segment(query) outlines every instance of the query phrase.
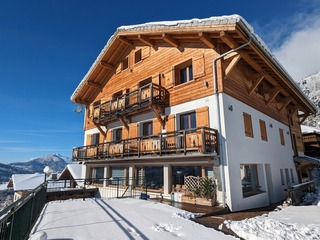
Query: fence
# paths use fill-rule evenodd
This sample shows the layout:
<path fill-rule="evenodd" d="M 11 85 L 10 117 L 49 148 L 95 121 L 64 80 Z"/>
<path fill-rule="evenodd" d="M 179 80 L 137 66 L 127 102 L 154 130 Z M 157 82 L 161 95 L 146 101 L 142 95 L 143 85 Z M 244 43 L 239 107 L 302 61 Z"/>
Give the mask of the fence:
<path fill-rule="evenodd" d="M 15 202 L 1 211 L 0 214 L 0 240 L 22 240 L 27 239 L 31 230 L 43 208 L 45 204 L 46 200 L 46 184 L 42 184 L 25 196 L 19 199 Z"/>
<path fill-rule="evenodd" d="M 69 198 L 101 197 L 108 198 L 140 197 L 142 193 L 147 194 L 147 186 L 144 181 L 140 181 L 136 178 L 120 178 L 117 177 L 113 178 L 93 178 L 85 179 L 63 180 L 47 180 L 47 201 L 56 200 L 61 200 Z"/>
<path fill-rule="evenodd" d="M 46 202 L 59 199 L 92 197 L 96 196 L 99 188 L 106 193 L 104 197 L 111 198 L 138 197 L 143 198 L 147 198 L 147 186 L 144 181 L 139 181 L 135 178 L 92 178 L 88 179 L 62 180 L 49 180 L 13 203 L 1 211 L 0 212 L 0 240 L 27 240 L 31 230 L 38 218 Z"/>
<path fill-rule="evenodd" d="M 293 205 L 297 205 L 302 202 L 305 193 L 310 192 L 315 192 L 315 185 L 314 181 L 310 181 L 308 182 L 295 185 L 286 190 L 286 197 L 291 199 Z"/>

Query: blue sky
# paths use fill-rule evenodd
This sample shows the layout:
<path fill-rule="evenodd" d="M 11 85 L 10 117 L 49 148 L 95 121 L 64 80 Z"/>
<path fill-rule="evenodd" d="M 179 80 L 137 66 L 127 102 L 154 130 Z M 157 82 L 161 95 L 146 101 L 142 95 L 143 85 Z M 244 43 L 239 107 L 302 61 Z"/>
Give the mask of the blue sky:
<path fill-rule="evenodd" d="M 0 102 L 1 111 L 0 124 L 0 163 L 6 163 L 27 160 L 52 153 L 59 153 L 64 156 L 71 156 L 72 147 L 83 145 L 83 113 L 78 114 L 73 111 L 77 106 L 70 101 L 71 95 L 109 38 L 119 26 L 137 24 L 154 21 L 178 20 L 235 14 L 242 15 L 264 41 L 292 76 L 297 80 L 320 71 L 320 49 L 318 44 L 320 37 L 320 4 L 318 0 L 289 0 L 278 1 L 236 0 L 216 1 L 212 0 L 196 1 L 133 1 L 125 0 L 119 1 L 85 0 L 15 0 L 7 1 L 1 0 L 0 5 L 0 77 L 1 81 Z"/>

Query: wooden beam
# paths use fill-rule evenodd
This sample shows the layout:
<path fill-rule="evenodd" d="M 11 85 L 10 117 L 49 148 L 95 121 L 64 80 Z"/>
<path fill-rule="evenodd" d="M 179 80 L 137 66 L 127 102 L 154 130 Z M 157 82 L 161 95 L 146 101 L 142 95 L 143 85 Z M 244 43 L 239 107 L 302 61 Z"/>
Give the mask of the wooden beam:
<path fill-rule="evenodd" d="M 299 108 L 299 105 L 296 105 L 292 107 L 287 110 L 291 110 L 289 111 L 291 112 L 289 116 L 292 117 L 296 112 Z"/>
<path fill-rule="evenodd" d="M 225 31 L 221 31 L 220 33 L 220 37 L 223 42 L 227 44 L 230 48 L 234 49 L 234 48 L 238 47 L 238 45 L 236 41 L 227 33 Z"/>
<path fill-rule="evenodd" d="M 281 112 L 285 109 L 292 100 L 292 98 L 290 97 L 285 98 L 282 102 L 282 105 L 279 110 Z"/>
<path fill-rule="evenodd" d="M 213 49 L 215 49 L 215 44 L 209 36 L 209 35 L 203 32 L 199 32 L 198 35 L 200 40 L 209 47 Z"/>
<path fill-rule="evenodd" d="M 161 116 L 160 115 L 159 110 L 156 105 L 152 104 L 150 105 L 152 109 L 155 114 L 157 119 L 163 128 L 165 128 L 165 123 Z"/>
<path fill-rule="evenodd" d="M 139 40 L 149 46 L 152 47 L 154 46 L 154 42 L 145 36 L 144 36 L 140 34 L 139 33 L 138 38 Z"/>
<path fill-rule="evenodd" d="M 87 83 L 88 85 L 93 87 L 96 88 L 101 89 L 101 85 L 97 83 L 91 81 L 87 81 Z"/>
<path fill-rule="evenodd" d="M 225 71 L 225 77 L 228 76 L 228 75 L 234 68 L 238 62 L 241 58 L 241 57 L 242 56 L 238 55 L 234 57 L 227 67 Z"/>
<path fill-rule="evenodd" d="M 266 105 L 270 105 L 270 104 L 275 98 L 281 90 L 281 87 L 279 86 L 275 86 L 277 87 L 272 88 L 269 93 L 269 97 L 266 103 L 268 104 Z"/>
<path fill-rule="evenodd" d="M 173 38 L 169 35 L 165 33 L 162 34 L 162 39 L 171 45 L 175 47 L 179 47 L 179 45 L 180 45 L 178 41 Z"/>
<path fill-rule="evenodd" d="M 299 121 L 300 126 L 306 119 L 308 116 L 308 114 L 303 114 L 305 115 L 298 115 Z"/>
<path fill-rule="evenodd" d="M 232 58 L 240 54 L 240 51 L 236 51 L 231 53 L 230 53 L 223 57 L 223 60 L 229 60 L 227 59 Z"/>
<path fill-rule="evenodd" d="M 99 124 L 95 122 L 94 123 L 94 124 L 102 135 L 103 135 L 104 139 L 106 139 L 106 137 L 107 131 L 103 131 L 103 130 Z"/>
<path fill-rule="evenodd" d="M 101 61 L 100 63 L 100 67 L 101 66 L 110 70 L 114 70 L 115 69 L 115 65 L 114 67 L 113 65 L 108 63 L 104 61 Z"/>
<path fill-rule="evenodd" d="M 88 106 L 89 105 L 89 101 L 81 99 L 77 99 L 76 97 L 75 102 L 76 103 Z"/>
<path fill-rule="evenodd" d="M 133 46 L 133 42 L 122 36 L 118 36 L 118 39 L 122 42 L 126 44 L 131 46 L 132 44 Z"/>
<path fill-rule="evenodd" d="M 123 125 L 126 129 L 128 131 L 129 131 L 129 127 L 123 116 L 119 116 L 119 119 Z"/>
<path fill-rule="evenodd" d="M 275 86 L 276 80 L 272 77 L 266 72 L 263 69 L 247 52 L 243 51 L 241 51 L 240 54 L 243 59 L 253 68 L 258 72 L 263 75 L 265 79 L 266 79 L 271 83 Z"/>
<path fill-rule="evenodd" d="M 252 85 L 249 89 L 248 91 L 249 95 L 251 95 L 261 82 L 264 78 L 265 77 L 259 74 L 257 78 L 256 79 L 252 81 Z"/>

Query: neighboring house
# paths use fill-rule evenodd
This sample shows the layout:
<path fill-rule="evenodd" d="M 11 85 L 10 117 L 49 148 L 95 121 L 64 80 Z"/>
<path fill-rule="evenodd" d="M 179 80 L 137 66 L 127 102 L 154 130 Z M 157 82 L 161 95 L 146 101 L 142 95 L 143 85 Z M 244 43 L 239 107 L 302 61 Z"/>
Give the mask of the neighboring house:
<path fill-rule="evenodd" d="M 305 156 L 296 158 L 295 159 L 296 166 L 300 182 L 306 182 L 312 180 L 313 180 L 312 175 L 312 171 L 315 167 L 319 167 L 320 165 L 320 129 L 313 127 L 301 125 L 302 135 L 303 133 L 303 139 L 305 150 Z"/>
<path fill-rule="evenodd" d="M 80 164 L 68 164 L 61 173 L 58 178 L 57 184 L 58 183 L 63 183 L 65 188 L 67 187 L 74 188 L 78 185 L 83 185 L 83 180 L 81 180 L 82 176 L 82 165 Z M 66 181 L 61 181 L 61 180 L 65 180 Z"/>
<path fill-rule="evenodd" d="M 162 192 L 164 197 L 170 198 L 170 193 L 179 190 L 178 186 L 184 185 L 184 176 L 205 176 L 214 177 L 217 182 L 218 202 L 234 211 L 265 206 L 283 200 L 285 196 L 284 189 L 299 182 L 293 156 L 303 156 L 304 152 L 300 124 L 311 114 L 315 113 L 316 108 L 305 96 L 283 67 L 275 58 L 261 39 L 254 33 L 252 28 L 241 16 L 233 15 L 213 18 L 150 23 L 121 27 L 114 33 L 72 95 L 71 101 L 86 106 L 84 126 L 84 146 L 73 148 L 73 160 L 82 163 L 84 178 L 115 177 L 137 178 L 141 182 L 145 177 L 154 192 Z"/>
<path fill-rule="evenodd" d="M 82 165 L 80 164 L 68 164 L 61 173 L 58 178 L 58 180 L 77 180 L 81 179 L 82 175 Z"/>
<path fill-rule="evenodd" d="M 45 182 L 45 174 L 33 173 L 35 174 L 13 174 L 12 177 L 12 181 L 14 192 L 14 201 L 15 201 L 24 196 L 28 193 L 36 188 L 41 184 Z"/>

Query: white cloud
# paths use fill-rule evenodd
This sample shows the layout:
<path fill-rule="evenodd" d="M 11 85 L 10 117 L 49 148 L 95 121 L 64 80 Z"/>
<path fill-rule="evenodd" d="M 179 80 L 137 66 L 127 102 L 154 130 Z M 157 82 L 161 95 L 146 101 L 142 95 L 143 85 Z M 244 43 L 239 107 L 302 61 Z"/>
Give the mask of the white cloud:
<path fill-rule="evenodd" d="M 290 19 L 291 23 L 286 26 L 293 27 L 294 22 L 294 29 L 278 47 L 273 50 L 273 53 L 288 72 L 292 76 L 294 80 L 298 81 L 305 77 L 316 73 L 320 71 L 320 26 L 319 11 L 314 11 L 313 13 L 303 14 L 296 15 L 294 19 Z"/>

